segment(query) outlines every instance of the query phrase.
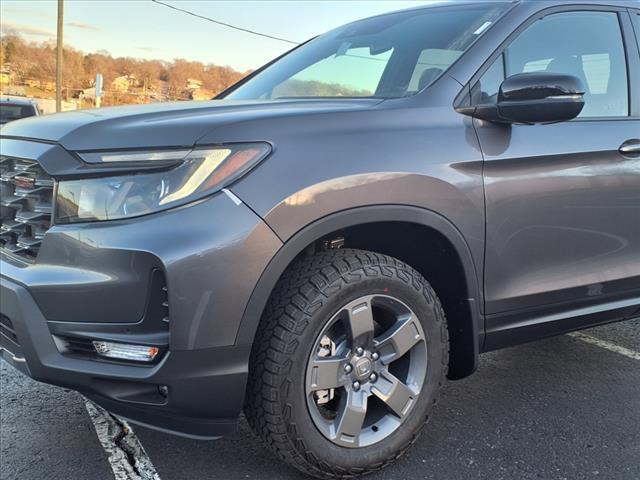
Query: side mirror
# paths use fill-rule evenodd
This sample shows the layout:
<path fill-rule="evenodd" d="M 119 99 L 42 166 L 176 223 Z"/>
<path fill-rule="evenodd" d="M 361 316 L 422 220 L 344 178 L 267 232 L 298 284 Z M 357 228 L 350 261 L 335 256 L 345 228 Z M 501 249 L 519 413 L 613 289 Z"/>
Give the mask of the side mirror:
<path fill-rule="evenodd" d="M 471 107 L 461 107 L 458 111 L 476 118 L 499 123 L 520 123 L 529 124 L 561 122 L 577 117 L 584 107 L 584 95 L 585 89 L 580 79 L 575 76 L 548 72 L 532 72 L 514 75 L 504 80 L 500 87 L 496 104 Z"/>

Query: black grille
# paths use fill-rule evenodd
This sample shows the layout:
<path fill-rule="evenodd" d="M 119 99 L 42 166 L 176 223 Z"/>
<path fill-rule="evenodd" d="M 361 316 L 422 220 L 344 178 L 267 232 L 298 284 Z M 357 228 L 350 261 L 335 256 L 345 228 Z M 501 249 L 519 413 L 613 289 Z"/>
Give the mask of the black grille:
<path fill-rule="evenodd" d="M 22 350 L 12 322 L 7 316 L 0 314 L 0 350 L 7 350 L 14 358 L 22 358 L 23 356 Z"/>
<path fill-rule="evenodd" d="M 0 314 L 0 333 L 9 339 L 18 346 L 19 343 L 13 325 L 11 321 L 7 316 Z"/>
<path fill-rule="evenodd" d="M 0 247 L 12 253 L 28 259 L 34 259 L 37 255 L 42 240 L 51 223 L 53 192 L 53 179 L 47 175 L 37 162 L 21 159 L 0 156 Z"/>
<path fill-rule="evenodd" d="M 69 352 L 81 354 L 96 356 L 96 351 L 90 339 L 81 338 L 63 337 L 62 339 L 65 343 L 65 347 Z"/>
<path fill-rule="evenodd" d="M 29 374 L 25 361 L 23 351 L 15 331 L 14 326 L 10 318 L 0 313 L 0 354 L 3 350 L 7 352 L 17 368 L 21 370 L 25 373 Z"/>

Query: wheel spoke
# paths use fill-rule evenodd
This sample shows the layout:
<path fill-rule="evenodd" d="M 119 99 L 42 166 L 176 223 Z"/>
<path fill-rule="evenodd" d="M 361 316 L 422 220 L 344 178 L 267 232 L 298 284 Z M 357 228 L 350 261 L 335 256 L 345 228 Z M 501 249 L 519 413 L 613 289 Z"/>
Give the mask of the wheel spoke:
<path fill-rule="evenodd" d="M 417 321 L 412 315 L 410 317 L 398 323 L 378 337 L 375 341 L 375 348 L 380 355 L 382 363 L 386 365 L 400 358 L 415 346 L 422 338 Z"/>
<path fill-rule="evenodd" d="M 386 404 L 398 417 L 403 418 L 408 412 L 415 401 L 416 395 L 409 387 L 387 371 L 383 371 L 375 385 L 372 387 L 371 392 Z"/>
<path fill-rule="evenodd" d="M 328 358 L 317 358 L 312 361 L 308 387 L 310 391 L 325 389 L 337 388 L 342 385 L 342 381 L 344 377 L 344 367 L 347 362 L 346 358 L 339 358 L 332 357 Z"/>
<path fill-rule="evenodd" d="M 361 432 L 367 411 L 367 406 L 368 394 L 362 390 L 358 391 L 348 390 L 348 392 L 345 404 L 335 421 L 335 432 L 334 437 L 338 442 L 348 444 L 352 446 L 357 446 L 359 436 Z"/>
<path fill-rule="evenodd" d="M 369 346 L 373 340 L 374 324 L 372 308 L 370 298 L 368 298 L 348 308 L 348 318 L 351 337 L 354 348 L 361 346 L 364 347 Z"/>
<path fill-rule="evenodd" d="M 317 335 L 314 347 L 306 362 L 305 393 L 309 413 L 313 422 L 323 436 L 334 444 L 346 448 L 361 448 L 376 444 L 402 426 L 415 407 L 426 378 L 427 358 L 427 340 L 421 322 L 411 308 L 400 300 L 385 294 L 366 294 L 342 304 Z M 368 404 L 373 410 L 368 413 Z"/>

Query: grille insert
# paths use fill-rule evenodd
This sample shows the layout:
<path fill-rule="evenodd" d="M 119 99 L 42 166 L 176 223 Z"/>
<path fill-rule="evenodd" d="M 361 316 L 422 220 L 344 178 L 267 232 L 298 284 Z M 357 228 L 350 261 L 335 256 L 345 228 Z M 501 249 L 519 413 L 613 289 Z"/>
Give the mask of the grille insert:
<path fill-rule="evenodd" d="M 11 321 L 7 316 L 0 314 L 0 334 L 4 335 L 7 338 L 11 340 L 14 344 L 19 345 L 18 339 Z"/>
<path fill-rule="evenodd" d="M 36 257 L 45 233 L 50 228 L 52 211 L 53 191 L 54 182 L 35 161 L 0 156 L 0 247 L 12 253 L 31 260 Z"/>
<path fill-rule="evenodd" d="M 61 337 L 62 341 L 65 342 L 65 347 L 68 351 L 72 353 L 76 353 L 85 355 L 96 356 L 96 351 L 90 339 L 83 338 Z"/>
<path fill-rule="evenodd" d="M 0 313 L 0 350 L 6 350 L 10 354 L 14 361 L 24 362 L 23 352 L 14 328 L 12 321 L 6 316 Z"/>

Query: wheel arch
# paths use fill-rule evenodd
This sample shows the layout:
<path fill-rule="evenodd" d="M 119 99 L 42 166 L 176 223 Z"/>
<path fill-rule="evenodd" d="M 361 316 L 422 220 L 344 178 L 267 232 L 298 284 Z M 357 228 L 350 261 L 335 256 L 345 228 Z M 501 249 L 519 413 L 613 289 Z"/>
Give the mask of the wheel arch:
<path fill-rule="evenodd" d="M 449 378 L 455 379 L 467 377 L 477 368 L 478 356 L 484 333 L 484 321 L 479 308 L 482 290 L 470 249 L 463 235 L 448 219 L 433 211 L 417 207 L 400 205 L 374 205 L 343 210 L 319 219 L 303 228 L 286 240 L 263 272 L 252 293 L 243 315 L 236 339 L 237 345 L 251 345 L 254 340 L 262 315 L 273 289 L 284 272 L 298 257 L 308 252 L 313 253 L 318 242 L 342 233 L 366 232 L 368 227 L 391 223 L 420 231 L 422 235 L 429 234 L 442 239 L 459 264 L 459 280 L 464 283 L 464 295 L 452 301 L 464 300 L 449 321 L 451 344 Z M 394 256 L 415 268 L 429 280 L 429 276 L 410 259 L 402 257 L 401 250 L 395 251 L 369 244 L 365 239 L 368 235 L 359 235 L 355 244 L 347 243 L 347 247 L 366 249 Z"/>

